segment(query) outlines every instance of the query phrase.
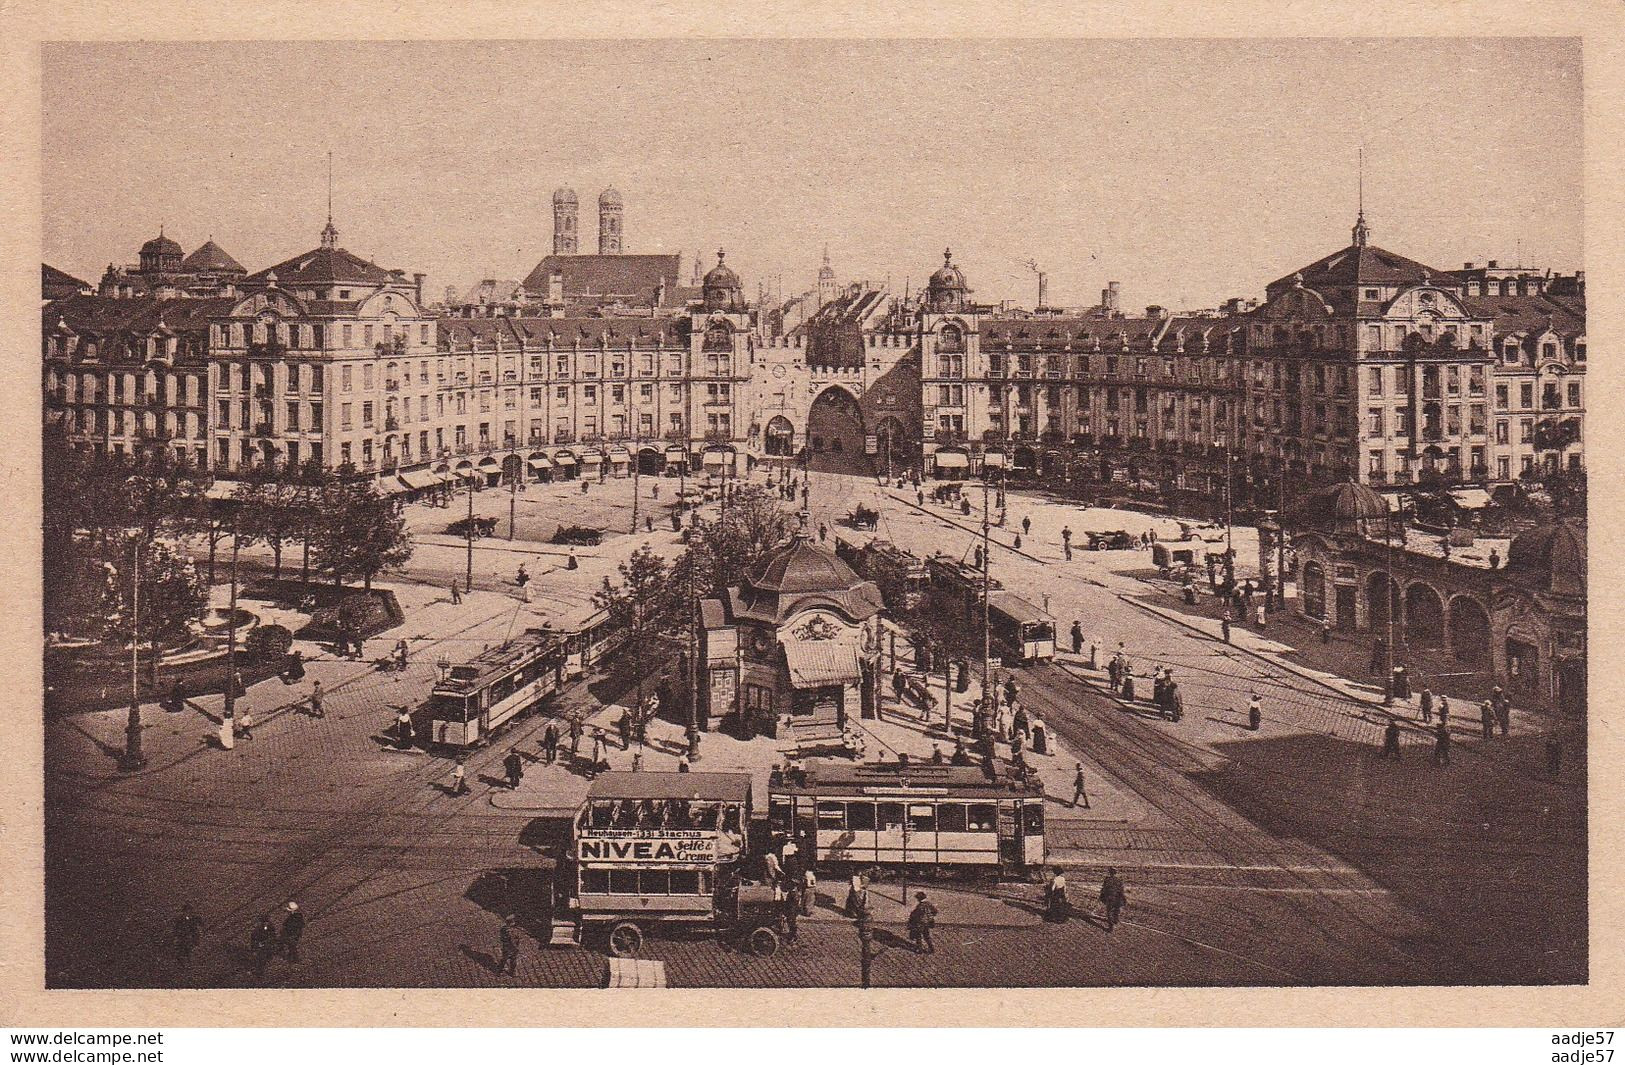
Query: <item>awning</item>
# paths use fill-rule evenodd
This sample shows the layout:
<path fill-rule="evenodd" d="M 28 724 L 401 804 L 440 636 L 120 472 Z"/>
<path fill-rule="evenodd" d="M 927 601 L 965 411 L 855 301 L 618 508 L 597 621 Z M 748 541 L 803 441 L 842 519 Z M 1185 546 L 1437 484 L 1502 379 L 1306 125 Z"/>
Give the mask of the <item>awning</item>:
<path fill-rule="evenodd" d="M 1479 509 L 1492 504 L 1492 498 L 1487 490 L 1476 488 L 1453 489 L 1448 494 L 1462 509 Z"/>
<path fill-rule="evenodd" d="M 500 465 L 499 461 L 493 456 L 487 455 L 480 460 L 478 465 L 482 468 L 499 469 Z"/>
<path fill-rule="evenodd" d="M 603 460 L 602 455 L 597 452 L 588 452 L 582 456 L 581 461 L 583 465 L 601 465 Z"/>
<path fill-rule="evenodd" d="M 793 638 L 783 641 L 783 646 L 792 686 L 804 689 L 860 682 L 862 675 L 858 644 L 850 640 L 798 640 Z"/>
<path fill-rule="evenodd" d="M 686 461 L 688 456 L 686 449 L 680 446 L 672 445 L 666 447 L 665 452 L 665 456 L 668 461 Z"/>
<path fill-rule="evenodd" d="M 969 463 L 968 457 L 963 453 L 955 451 L 937 452 L 934 456 L 935 463 L 938 468 L 963 468 L 968 467 Z"/>
<path fill-rule="evenodd" d="M 405 483 L 409 489 L 418 490 L 437 486 L 440 482 L 439 478 L 425 471 L 406 471 L 398 474 L 399 479 Z"/>
<path fill-rule="evenodd" d="M 630 461 L 630 455 L 627 448 L 619 446 L 610 447 L 609 456 L 612 462 L 623 463 Z"/>
<path fill-rule="evenodd" d="M 568 453 L 561 453 L 554 456 L 553 461 L 556 466 L 573 466 L 577 464 L 574 456 Z"/>
<path fill-rule="evenodd" d="M 989 451 L 984 454 L 983 459 L 983 464 L 985 468 L 1003 468 L 1006 464 L 1006 457 L 1002 452 L 994 451 Z"/>
<path fill-rule="evenodd" d="M 724 452 L 713 452 L 709 451 L 703 454 L 703 463 L 707 466 L 714 466 L 719 467 L 727 465 L 729 456 Z"/>
<path fill-rule="evenodd" d="M 531 469 L 540 470 L 553 468 L 553 464 L 549 459 L 544 456 L 534 456 L 528 459 L 528 465 Z"/>
<path fill-rule="evenodd" d="M 378 482 L 379 491 L 385 495 L 394 495 L 403 493 L 410 490 L 409 486 L 397 476 L 382 476 Z"/>
<path fill-rule="evenodd" d="M 1390 511 L 1398 513 L 1403 511 L 1406 504 L 1409 500 L 1409 495 L 1403 492 L 1390 490 L 1378 493 L 1384 498 Z"/>

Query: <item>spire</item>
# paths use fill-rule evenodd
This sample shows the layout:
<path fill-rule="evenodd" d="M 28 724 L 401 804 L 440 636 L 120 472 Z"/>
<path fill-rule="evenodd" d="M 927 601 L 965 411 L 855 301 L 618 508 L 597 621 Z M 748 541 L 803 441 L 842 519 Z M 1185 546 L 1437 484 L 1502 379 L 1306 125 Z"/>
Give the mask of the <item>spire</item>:
<path fill-rule="evenodd" d="M 332 171 L 332 152 L 328 151 L 327 221 L 321 235 L 321 247 L 326 248 L 336 248 L 338 233 L 333 223 L 332 212 L 332 188 L 333 184 Z"/>
<path fill-rule="evenodd" d="M 1369 239 L 1369 227 L 1364 219 L 1363 210 L 1363 145 L 1358 151 L 1358 210 L 1356 223 L 1352 229 L 1352 239 L 1355 246 L 1360 247 L 1365 247 Z"/>

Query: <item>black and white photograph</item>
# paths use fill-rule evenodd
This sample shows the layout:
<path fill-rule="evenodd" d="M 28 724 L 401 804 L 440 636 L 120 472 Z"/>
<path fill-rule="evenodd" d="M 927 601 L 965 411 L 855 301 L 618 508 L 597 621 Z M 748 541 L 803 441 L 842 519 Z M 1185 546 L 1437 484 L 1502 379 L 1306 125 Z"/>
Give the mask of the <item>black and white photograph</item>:
<path fill-rule="evenodd" d="M 40 272 L 37 369 L 12 375 L 39 423 L 10 429 L 39 459 L 38 586 L 43 695 L 41 768 L 44 991 L 645 989 L 870 989 L 1542 988 L 1590 985 L 1596 924 L 1588 692 L 1588 483 L 1607 386 L 1587 375 L 1586 49 L 1573 36 L 1022 39 L 1014 26 L 978 37 L 524 40 L 46 40 L 39 48 Z"/>

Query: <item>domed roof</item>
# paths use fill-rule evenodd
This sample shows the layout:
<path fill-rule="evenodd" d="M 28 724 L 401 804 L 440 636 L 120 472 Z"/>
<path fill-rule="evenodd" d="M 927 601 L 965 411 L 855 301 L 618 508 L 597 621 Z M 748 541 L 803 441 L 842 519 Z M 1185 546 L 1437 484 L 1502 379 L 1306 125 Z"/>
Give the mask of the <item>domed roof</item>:
<path fill-rule="evenodd" d="M 1337 484 L 1316 493 L 1304 501 L 1298 512 L 1299 520 L 1309 523 L 1339 525 L 1355 522 L 1386 519 L 1390 509 L 1384 497 L 1369 487 L 1352 481 Z"/>
<path fill-rule="evenodd" d="M 1555 523 L 1532 528 L 1516 536 L 1509 547 L 1506 567 L 1509 573 L 1530 577 L 1557 594 L 1583 594 L 1586 577 L 1586 538 L 1584 528 L 1565 519 Z"/>
<path fill-rule="evenodd" d="M 742 287 L 741 281 L 736 273 L 724 264 L 725 252 L 720 249 L 717 253 L 718 264 L 704 276 L 702 284 L 705 289 L 720 289 L 737 290 Z"/>
<path fill-rule="evenodd" d="M 566 187 L 560 187 L 553 192 L 552 201 L 555 205 L 575 205 L 578 203 L 577 196 L 573 189 Z"/>
<path fill-rule="evenodd" d="M 141 250 L 141 255 L 170 255 L 179 256 L 183 254 L 182 248 L 178 243 L 164 235 L 161 228 L 160 234 L 143 244 Z"/>
<path fill-rule="evenodd" d="M 929 282 L 929 287 L 934 290 L 965 291 L 967 286 L 963 273 L 958 267 L 952 264 L 951 255 L 951 249 L 945 249 L 944 256 L 944 265 L 931 275 Z"/>
<path fill-rule="evenodd" d="M 230 255 L 210 238 L 201 246 L 183 260 L 182 266 L 184 270 L 242 273 L 246 274 L 246 269 Z"/>
<path fill-rule="evenodd" d="M 598 205 L 601 207 L 621 207 L 623 204 L 621 194 L 612 186 L 603 190 L 598 199 Z"/>
<path fill-rule="evenodd" d="M 757 591 L 792 595 L 819 592 L 845 592 L 864 582 L 844 561 L 832 552 L 816 545 L 806 535 L 798 535 L 788 544 L 772 552 L 746 580 Z"/>

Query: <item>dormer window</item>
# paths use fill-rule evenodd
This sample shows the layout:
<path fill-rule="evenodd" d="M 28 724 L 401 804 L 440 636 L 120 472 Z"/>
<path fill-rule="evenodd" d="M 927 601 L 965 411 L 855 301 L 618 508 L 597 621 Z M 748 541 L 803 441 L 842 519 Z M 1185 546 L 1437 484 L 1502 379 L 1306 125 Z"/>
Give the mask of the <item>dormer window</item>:
<path fill-rule="evenodd" d="M 349 300 L 351 297 L 351 290 L 347 289 L 340 289 L 338 293 L 338 298 L 341 300 Z"/>
<path fill-rule="evenodd" d="M 1368 288 L 1364 292 L 1364 300 L 1373 301 L 1380 299 L 1380 290 Z"/>

